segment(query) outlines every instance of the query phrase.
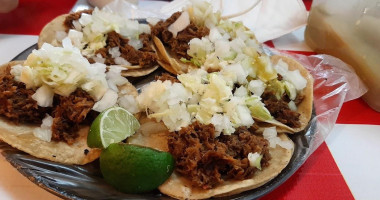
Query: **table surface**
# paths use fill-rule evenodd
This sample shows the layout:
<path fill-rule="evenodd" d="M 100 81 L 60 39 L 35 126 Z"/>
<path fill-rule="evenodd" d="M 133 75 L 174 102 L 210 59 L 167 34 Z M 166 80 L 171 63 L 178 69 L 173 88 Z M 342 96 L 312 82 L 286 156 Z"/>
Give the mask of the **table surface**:
<path fill-rule="evenodd" d="M 378 158 L 380 154 L 380 113 L 371 110 L 362 100 L 358 99 L 344 103 L 335 126 L 326 140 L 309 158 L 305 163 L 288 181 L 261 199 L 367 199 L 380 199 L 380 162 Z M 20 0 L 20 5 L 16 10 L 8 14 L 0 14 L 0 63 L 6 63 L 29 46 L 36 43 L 38 39 L 38 34 L 43 25 L 58 15 L 69 12 L 74 6 L 78 7 L 83 4 L 84 0 L 59 0 L 55 1 L 37 0 Z M 0 155 L 0 199 L 60 199 L 35 185 L 19 173 Z M 303 41 L 304 27 L 291 33 L 274 40 L 268 43 L 278 49 L 300 52 L 306 54 L 310 50 Z M 308 8 L 312 2 L 305 0 L 305 4 Z"/>

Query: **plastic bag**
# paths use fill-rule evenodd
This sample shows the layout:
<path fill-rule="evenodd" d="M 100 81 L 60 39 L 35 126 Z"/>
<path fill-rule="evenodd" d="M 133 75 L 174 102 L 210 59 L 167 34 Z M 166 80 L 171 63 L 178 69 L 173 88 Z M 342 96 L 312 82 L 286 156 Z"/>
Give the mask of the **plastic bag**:
<path fill-rule="evenodd" d="M 280 54 L 285 56 L 289 56 L 295 59 L 303 65 L 310 72 L 314 79 L 314 98 L 313 96 L 314 102 L 315 116 L 311 119 L 310 124 L 316 126 L 316 132 L 309 138 L 312 140 L 308 155 L 311 155 L 323 142 L 329 134 L 334 126 L 343 103 L 360 97 L 367 92 L 367 88 L 351 67 L 339 59 L 329 55 L 316 55 L 308 56 L 283 52 L 278 51 L 274 49 L 267 51 L 271 54 Z"/>
<path fill-rule="evenodd" d="M 368 0 L 364 1 L 354 0 L 337 0 L 333 1 L 319 0 L 314 0 L 305 34 L 305 41 L 312 49 L 320 53 L 330 54 L 339 58 L 351 65 L 362 79 L 369 89 L 363 97 L 370 107 L 380 112 L 380 85 L 377 83 L 380 78 L 380 72 L 379 68 L 380 58 L 378 55 L 380 54 L 380 4 L 378 0 Z"/>

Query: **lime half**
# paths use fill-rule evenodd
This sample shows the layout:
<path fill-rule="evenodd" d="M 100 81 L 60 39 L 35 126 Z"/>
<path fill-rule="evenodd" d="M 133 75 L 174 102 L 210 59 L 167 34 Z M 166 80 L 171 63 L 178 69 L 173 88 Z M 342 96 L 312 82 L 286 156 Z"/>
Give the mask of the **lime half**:
<path fill-rule="evenodd" d="M 111 145 L 102 151 L 100 158 L 100 169 L 105 180 L 111 185 L 120 191 L 128 193 L 138 193 L 147 192 L 153 190 L 166 181 L 172 173 L 174 169 L 175 160 L 171 154 L 167 152 L 157 151 L 157 150 L 145 147 L 121 143 L 111 144 Z"/>
<path fill-rule="evenodd" d="M 87 143 L 89 147 L 94 148 L 104 148 L 108 147 L 111 143 L 117 143 L 123 140 L 132 135 L 139 129 L 140 125 L 137 119 L 129 112 L 125 109 L 120 107 L 111 107 L 100 114 L 93 122 L 90 129 L 87 139 Z"/>

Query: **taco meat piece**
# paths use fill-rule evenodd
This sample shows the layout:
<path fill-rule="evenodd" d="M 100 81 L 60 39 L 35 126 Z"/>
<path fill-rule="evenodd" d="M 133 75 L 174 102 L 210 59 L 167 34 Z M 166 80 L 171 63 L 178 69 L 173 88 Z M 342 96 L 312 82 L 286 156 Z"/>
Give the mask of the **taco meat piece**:
<path fill-rule="evenodd" d="M 267 167 L 271 158 L 268 147 L 270 143 L 261 136 L 253 134 L 246 128 L 242 127 L 238 128 L 234 134 L 230 135 L 222 135 L 216 138 L 214 137 L 215 127 L 211 124 L 207 125 L 203 125 L 198 122 L 194 122 L 193 124 L 176 132 L 170 132 L 168 142 L 169 150 L 176 160 L 176 172 L 188 178 L 194 186 L 206 189 L 210 189 L 227 180 L 241 180 L 249 178 L 253 176 L 257 169 L 250 166 L 249 161 L 247 157 L 249 153 L 257 152 L 263 155 L 261 162 L 261 167 Z"/>
<path fill-rule="evenodd" d="M 177 78 L 173 76 L 168 73 L 164 73 L 159 76 L 155 76 L 155 79 L 156 81 L 159 80 L 163 82 L 167 80 L 168 80 L 173 83 L 180 83 L 180 82 Z"/>
<path fill-rule="evenodd" d="M 31 89 L 26 89 L 25 84 L 14 80 L 14 76 L 10 74 L 10 67 L 8 67 L 5 72 L 0 78 L 0 114 L 6 117 L 15 123 L 42 123 L 42 119 L 44 118 L 46 113 L 50 113 L 51 109 L 38 106 L 36 101 L 31 96 L 36 92 Z"/>
<path fill-rule="evenodd" d="M 118 47 L 121 54 L 120 56 L 130 63 L 132 65 L 138 65 L 143 67 L 147 67 L 157 65 L 157 57 L 154 51 L 151 46 L 152 42 L 151 41 L 151 35 L 143 33 L 139 36 L 142 41 L 143 45 L 142 49 L 136 50 L 135 48 L 128 44 L 129 40 L 122 37 L 121 35 L 114 31 L 107 33 L 106 46 L 96 51 L 95 54 L 99 54 L 106 59 L 104 64 L 109 65 L 116 65 L 115 60 L 109 52 L 110 48 Z M 88 60 L 92 63 L 95 62 L 92 60 Z"/>
<path fill-rule="evenodd" d="M 65 19 L 65 20 L 63 24 L 65 27 L 66 32 L 70 31 L 68 30 L 71 29 L 75 29 L 74 24 L 73 26 L 73 21 L 78 20 L 79 20 L 82 14 L 82 13 L 91 14 L 92 14 L 93 10 L 85 10 L 81 11 L 69 14 Z"/>
<path fill-rule="evenodd" d="M 52 137 L 52 141 L 64 141 L 71 145 L 75 140 L 78 136 L 79 125 L 85 120 L 91 109 L 95 103 L 94 99 L 87 93 L 81 89 L 77 89 L 76 91 L 71 94 L 67 97 L 56 95 L 56 99 L 58 99 L 58 104 L 53 112 Z"/>
<path fill-rule="evenodd" d="M 179 32 L 175 38 L 174 38 L 172 33 L 167 28 L 176 21 L 180 16 L 182 12 L 176 12 L 169 18 L 167 20 L 158 22 L 155 26 L 152 27 L 151 31 L 152 35 L 158 37 L 162 41 L 164 45 L 168 46 L 170 49 L 178 59 L 184 58 L 191 59 L 191 57 L 186 53 L 189 48 L 189 43 L 191 39 L 197 38 L 201 39 L 203 37 L 209 35 L 210 30 L 206 27 L 201 27 L 197 26 L 192 22 L 183 30 Z"/>
<path fill-rule="evenodd" d="M 284 124 L 293 128 L 297 128 L 301 126 L 300 119 L 299 121 L 300 114 L 297 112 L 290 109 L 288 105 L 289 101 L 290 101 L 285 92 L 284 96 L 280 99 L 278 100 L 274 92 L 266 90 L 261 96 L 264 103 L 266 107 L 274 118 L 278 121 Z M 303 98 L 302 95 L 297 95 L 297 104 Z"/>

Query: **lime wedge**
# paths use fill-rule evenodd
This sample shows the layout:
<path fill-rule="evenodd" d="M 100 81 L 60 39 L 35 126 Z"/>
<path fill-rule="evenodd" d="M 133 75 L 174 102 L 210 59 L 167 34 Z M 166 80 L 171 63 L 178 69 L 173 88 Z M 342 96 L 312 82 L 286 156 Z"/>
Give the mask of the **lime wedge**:
<path fill-rule="evenodd" d="M 167 152 L 157 151 L 157 150 L 145 147 L 120 143 L 112 144 L 102 151 L 100 158 L 100 168 L 105 181 L 120 191 L 127 193 L 138 193 L 147 192 L 155 189 L 169 178 L 174 169 L 175 160 L 171 154 Z"/>
<path fill-rule="evenodd" d="M 139 130 L 140 125 L 137 119 L 129 112 L 125 109 L 120 107 L 111 107 L 100 114 L 93 122 L 90 129 L 87 139 L 87 143 L 89 147 L 94 148 L 107 148 L 110 144 L 119 142 L 134 134 L 136 130 Z"/>

